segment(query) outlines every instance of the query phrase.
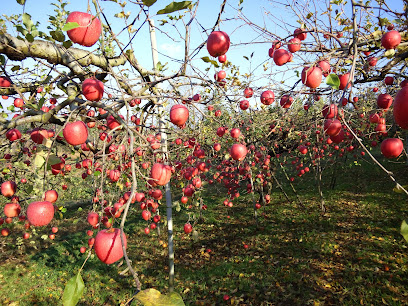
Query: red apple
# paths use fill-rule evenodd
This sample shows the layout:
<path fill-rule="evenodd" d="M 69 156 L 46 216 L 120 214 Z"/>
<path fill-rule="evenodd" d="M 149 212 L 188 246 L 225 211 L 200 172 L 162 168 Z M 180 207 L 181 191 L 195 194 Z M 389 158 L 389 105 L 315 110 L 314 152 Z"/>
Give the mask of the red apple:
<path fill-rule="evenodd" d="M 322 70 L 318 67 L 304 67 L 304 68 L 301 75 L 302 83 L 311 88 L 316 88 L 321 84 L 322 78 Z"/>
<path fill-rule="evenodd" d="M 95 44 L 98 40 L 101 34 L 102 30 L 102 26 L 100 20 L 92 15 L 87 13 L 83 12 L 74 11 L 69 14 L 67 18 L 66 22 L 75 22 L 79 24 L 79 27 L 72 29 L 66 32 L 68 36 L 72 42 L 77 43 L 83 46 L 89 47 Z"/>
<path fill-rule="evenodd" d="M 5 216 L 9 218 L 18 217 L 21 211 L 21 207 L 20 204 L 16 203 L 7 203 L 9 204 L 5 204 L 4 208 L 4 212 Z"/>
<path fill-rule="evenodd" d="M 10 79 L 8 79 L 8 78 L 4 76 L 0 76 L 0 87 L 10 87 L 11 83 Z"/>
<path fill-rule="evenodd" d="M 340 75 L 338 76 L 340 80 L 340 84 L 339 88 L 340 90 L 344 90 L 346 87 L 346 85 L 348 89 L 349 88 L 351 87 L 351 79 L 349 84 L 348 81 L 349 83 L 349 79 L 350 73 L 346 73 L 342 75 Z M 347 85 L 348 82 L 348 86 Z"/>
<path fill-rule="evenodd" d="M 187 107 L 181 104 L 173 105 L 170 111 L 170 121 L 174 124 L 180 127 L 184 125 L 188 119 L 189 115 L 189 111 L 188 111 Z"/>
<path fill-rule="evenodd" d="M 326 134 L 330 136 L 334 136 L 338 135 L 342 127 L 341 122 L 337 119 L 326 119 L 324 122 L 324 130 Z"/>
<path fill-rule="evenodd" d="M 82 83 L 82 92 L 86 99 L 90 101 L 99 101 L 102 99 L 104 91 L 104 83 L 94 78 L 87 78 L 89 79 L 85 79 Z"/>
<path fill-rule="evenodd" d="M 288 95 L 284 95 L 281 97 L 280 104 L 282 108 L 289 108 L 293 102 L 293 97 L 291 97 Z"/>
<path fill-rule="evenodd" d="M 170 180 L 171 175 L 172 171 L 170 166 L 159 163 L 155 163 L 152 168 L 149 183 L 160 185 L 162 186 L 167 184 Z"/>
<path fill-rule="evenodd" d="M 404 130 L 408 129 L 408 86 L 405 86 L 399 90 L 395 98 L 393 113 L 395 122 Z"/>
<path fill-rule="evenodd" d="M 213 31 L 209 36 L 207 40 L 207 49 L 210 55 L 214 57 L 218 57 L 224 55 L 228 50 L 230 46 L 230 39 L 228 35 L 225 32 L 221 31 Z"/>
<path fill-rule="evenodd" d="M 42 144 L 45 140 L 49 138 L 49 135 L 47 130 L 43 129 L 34 129 L 30 134 L 32 141 L 38 144 Z"/>
<path fill-rule="evenodd" d="M 274 51 L 273 55 L 273 59 L 276 65 L 281 66 L 285 64 L 290 61 L 291 57 L 291 53 L 284 49 L 278 49 Z"/>
<path fill-rule="evenodd" d="M 123 252 L 121 239 L 120 234 L 120 229 L 116 229 L 112 228 L 113 229 L 108 229 L 102 230 L 96 235 L 94 245 L 94 249 L 96 254 L 101 261 L 107 264 L 111 264 L 119 260 L 123 257 Z M 127 243 L 126 235 L 124 235 L 124 245 L 126 249 Z"/>
<path fill-rule="evenodd" d="M 384 140 L 383 140 L 381 144 L 381 151 L 383 155 L 387 158 L 395 158 L 399 156 L 402 152 L 403 150 L 403 142 L 398 138 L 388 138 Z"/>
<path fill-rule="evenodd" d="M 55 203 L 57 201 L 58 197 L 58 193 L 54 190 L 49 190 L 45 192 L 44 197 L 44 201 L 49 201 L 47 202 Z"/>
<path fill-rule="evenodd" d="M 381 43 L 384 48 L 388 50 L 389 49 L 394 49 L 400 44 L 401 40 L 401 36 L 399 32 L 395 30 L 393 30 L 386 33 L 382 36 Z"/>
<path fill-rule="evenodd" d="M 10 141 L 14 141 L 20 139 L 22 135 L 20 131 L 18 129 L 14 128 L 9 130 L 8 130 L 6 134 L 6 138 Z"/>
<path fill-rule="evenodd" d="M 242 161 L 245 157 L 248 152 L 248 151 L 245 145 L 241 144 L 233 144 L 230 150 L 230 154 L 233 159 L 235 160 Z"/>
<path fill-rule="evenodd" d="M 388 110 L 389 108 L 392 104 L 393 100 L 391 96 L 392 95 L 386 94 L 380 94 L 377 98 L 377 104 L 379 108 L 383 109 Z"/>
<path fill-rule="evenodd" d="M 97 225 L 99 221 L 99 217 L 98 213 L 94 212 L 89 212 L 87 218 L 88 223 L 92 226 L 96 226 Z"/>
<path fill-rule="evenodd" d="M 184 232 L 187 234 L 191 233 L 193 229 L 191 224 L 190 223 L 186 223 L 184 226 Z"/>
<path fill-rule="evenodd" d="M 245 98 L 249 98 L 253 96 L 253 92 L 254 93 L 252 88 L 246 87 L 248 88 L 245 88 L 244 92 L 244 96 Z"/>
<path fill-rule="evenodd" d="M 292 53 L 294 53 L 300 50 L 301 48 L 301 41 L 300 39 L 295 37 L 295 38 L 290 39 L 288 43 L 288 50 Z"/>
<path fill-rule="evenodd" d="M 249 101 L 247 100 L 242 100 L 240 103 L 240 109 L 243 110 L 247 110 L 249 107 Z"/>
<path fill-rule="evenodd" d="M 302 41 L 306 39 L 307 35 L 307 33 L 306 32 L 302 32 L 304 31 L 300 28 L 296 29 L 294 32 L 294 36 Z"/>
<path fill-rule="evenodd" d="M 261 103 L 265 105 L 271 105 L 274 101 L 274 99 L 275 97 L 273 92 L 269 90 L 262 92 L 260 99 L 261 99 Z"/>
<path fill-rule="evenodd" d="M 15 194 L 17 187 L 16 183 L 13 181 L 5 181 L 7 182 L 3 182 L 1 186 L 1 192 L 3 196 L 7 197 L 11 197 Z"/>
<path fill-rule="evenodd" d="M 331 104 L 329 105 L 325 105 L 322 109 L 322 114 L 324 118 L 329 119 L 336 117 L 338 113 L 337 105 L 335 104 Z"/>
<path fill-rule="evenodd" d="M 63 135 L 66 141 L 73 146 L 78 145 L 85 143 L 88 137 L 88 130 L 84 122 L 80 121 L 75 121 L 77 122 L 67 123 L 63 130 Z"/>
<path fill-rule="evenodd" d="M 394 81 L 394 78 L 391 76 L 387 76 L 386 78 L 385 76 L 384 83 L 387 85 L 392 85 Z"/>
<path fill-rule="evenodd" d="M 36 201 L 38 202 L 33 202 L 28 205 L 27 210 L 27 218 L 31 225 L 36 226 L 44 226 L 49 224 L 53 218 L 54 216 L 54 207 L 52 203 L 47 201 Z"/>

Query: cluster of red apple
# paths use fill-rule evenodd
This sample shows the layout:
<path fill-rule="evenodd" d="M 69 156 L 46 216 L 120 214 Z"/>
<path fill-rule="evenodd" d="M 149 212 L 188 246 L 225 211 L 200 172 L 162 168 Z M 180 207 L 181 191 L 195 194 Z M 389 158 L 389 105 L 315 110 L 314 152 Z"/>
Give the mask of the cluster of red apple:
<path fill-rule="evenodd" d="M 0 218 L 0 226 L 4 223 L 9 224 L 13 222 L 13 218 L 17 218 L 21 221 L 28 220 L 25 224 L 25 229 L 28 230 L 32 226 L 47 226 L 53 219 L 55 210 L 57 209 L 54 205 L 58 198 L 58 193 L 54 190 L 50 190 L 46 191 L 42 200 L 42 201 L 31 202 L 27 207 L 25 216 L 22 212 L 21 206 L 19 202 L 19 197 L 15 195 L 17 191 L 17 184 L 13 181 L 7 181 L 2 183 L 1 188 L 1 194 L 5 197 L 10 199 L 10 203 L 4 205 L 4 210 L 5 219 Z M 7 228 L 2 228 L 1 233 L 2 236 L 8 236 L 11 231 Z M 54 239 L 58 228 L 53 227 L 50 239 Z M 23 233 L 23 239 L 28 239 L 31 235 L 27 232 Z"/>

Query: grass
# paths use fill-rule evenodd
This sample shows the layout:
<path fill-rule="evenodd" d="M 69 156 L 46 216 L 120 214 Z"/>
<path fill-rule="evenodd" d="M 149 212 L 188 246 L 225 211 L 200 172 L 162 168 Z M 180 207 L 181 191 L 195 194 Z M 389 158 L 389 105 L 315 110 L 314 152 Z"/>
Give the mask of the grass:
<path fill-rule="evenodd" d="M 360 166 L 346 167 L 338 171 L 337 184 L 335 190 L 328 190 L 329 177 L 324 183 L 327 212 L 321 215 L 320 204 L 312 174 L 306 176 L 296 186 L 306 208 L 302 210 L 295 202 L 289 204 L 279 190 L 273 190 L 271 203 L 259 210 L 260 216 L 257 225 L 253 216 L 251 197 L 243 194 L 231 209 L 223 206 L 224 195 L 211 189 L 202 195 L 208 208 L 204 213 L 204 219 L 193 228 L 199 233 L 196 240 L 181 231 L 187 219 L 187 211 L 184 207 L 175 217 L 175 252 L 176 291 L 180 293 L 187 305 L 218 305 L 222 304 L 261 305 L 334 305 L 378 304 L 395 305 L 408 304 L 407 269 L 407 244 L 399 233 L 400 222 L 407 216 L 406 196 L 392 192 L 393 183 L 375 167 L 364 163 Z M 19 243 L 15 237 L 2 238 L 11 242 L 9 246 L 2 248 L 0 270 L 0 304 L 29 305 L 59 305 L 66 281 L 75 274 L 86 256 L 78 251 L 87 242 L 85 218 L 87 212 L 72 209 L 67 212 L 65 220 L 54 220 L 60 229 L 54 242 L 46 238 L 37 250 L 27 241 Z M 139 275 L 144 288 L 154 287 L 163 293 L 167 292 L 168 277 L 166 235 L 159 237 L 154 233 L 147 236 L 142 232 L 146 224 L 140 217 L 140 211 L 135 211 L 129 217 L 127 230 L 129 255 Z M 122 305 L 133 296 L 134 290 L 131 277 L 118 274 L 125 269 L 125 264 L 108 266 L 101 263 L 93 255 L 86 265 L 82 274 L 86 288 L 79 305 Z M 403 176 L 407 167 L 389 163 L 389 167 L 406 183 L 408 179 Z M 49 229 L 39 229 L 37 239 L 48 233 Z M 295 201 L 295 196 L 285 184 L 285 189 Z M 222 298 L 226 293 L 231 297 L 226 303 Z M 15 231 L 19 232 L 22 225 L 17 225 Z"/>

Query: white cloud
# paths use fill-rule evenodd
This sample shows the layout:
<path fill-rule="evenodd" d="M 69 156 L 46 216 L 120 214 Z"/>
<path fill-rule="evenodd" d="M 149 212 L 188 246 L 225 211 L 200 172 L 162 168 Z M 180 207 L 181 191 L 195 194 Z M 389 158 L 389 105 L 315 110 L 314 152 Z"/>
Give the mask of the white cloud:
<path fill-rule="evenodd" d="M 184 53 L 181 45 L 172 44 L 166 43 L 159 45 L 159 49 L 158 51 L 163 54 L 165 54 L 171 57 L 180 59 L 181 58 L 184 56 Z"/>

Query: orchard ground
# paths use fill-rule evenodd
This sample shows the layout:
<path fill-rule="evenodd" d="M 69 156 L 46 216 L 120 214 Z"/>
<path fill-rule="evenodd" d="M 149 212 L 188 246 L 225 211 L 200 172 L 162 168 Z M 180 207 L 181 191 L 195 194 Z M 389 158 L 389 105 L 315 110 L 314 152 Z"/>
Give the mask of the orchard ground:
<path fill-rule="evenodd" d="M 381 170 L 364 160 L 355 161 L 348 159 L 341 168 L 334 169 L 337 179 L 335 189 L 330 191 L 331 177 L 328 170 L 323 180 L 327 212 L 321 215 L 320 203 L 312 173 L 303 177 L 295 187 L 306 208 L 302 210 L 287 183 L 283 187 L 293 201 L 289 203 L 275 185 L 271 197 L 271 203 L 259 210 L 258 226 L 253 216 L 253 204 L 251 195 L 242 195 L 232 208 L 225 207 L 216 187 L 210 187 L 204 196 L 204 202 L 209 208 L 203 212 L 203 219 L 193 227 L 198 233 L 198 237 L 184 234 L 183 227 L 189 211 L 184 205 L 175 217 L 175 251 L 176 291 L 180 293 L 186 305 L 220 305 L 224 304 L 281 305 L 307 304 L 318 305 L 365 305 L 374 304 L 399 305 L 408 303 L 407 276 L 407 245 L 400 233 L 400 223 L 407 215 L 406 196 L 392 191 L 394 185 Z M 0 281 L 0 303 L 4 305 L 58 305 L 66 283 L 80 267 L 86 255 L 79 252 L 80 247 L 87 244 L 89 226 L 86 222 L 87 206 L 71 205 L 62 220 L 54 220 L 59 229 L 55 240 L 44 239 L 39 249 L 31 248 L 30 239 L 15 241 L 16 237 L 1 238 L 15 243 L 1 248 Z M 141 279 L 142 289 L 153 287 L 164 293 L 168 290 L 168 263 L 165 227 L 161 223 L 162 237 L 153 231 L 148 235 L 144 234 L 145 222 L 138 213 L 132 213 L 127 222 L 128 254 Z M 117 305 L 126 303 L 134 293 L 130 277 L 120 275 L 126 268 L 126 264 L 106 266 L 93 256 L 86 264 L 82 273 L 85 284 L 85 291 L 79 305 Z M 384 163 L 403 184 L 407 183 L 406 166 L 390 161 Z M 43 234 L 48 234 L 48 230 L 39 229 L 37 239 Z"/>

